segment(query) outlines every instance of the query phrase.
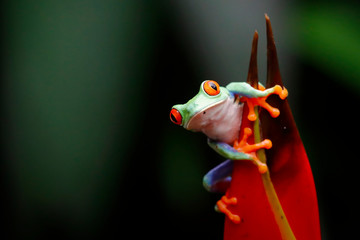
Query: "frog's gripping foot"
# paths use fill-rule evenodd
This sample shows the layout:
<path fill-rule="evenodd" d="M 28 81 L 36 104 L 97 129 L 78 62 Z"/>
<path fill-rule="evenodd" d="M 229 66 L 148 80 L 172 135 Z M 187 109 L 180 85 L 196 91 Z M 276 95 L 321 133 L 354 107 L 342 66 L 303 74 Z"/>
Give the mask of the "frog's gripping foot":
<path fill-rule="evenodd" d="M 228 205 L 236 205 L 237 203 L 237 199 L 236 197 L 228 198 L 225 194 L 217 203 L 215 207 L 215 210 L 223 213 L 233 222 L 236 223 L 240 223 L 241 219 L 238 215 L 233 214 L 228 208 Z"/>
<path fill-rule="evenodd" d="M 285 87 L 283 88 L 279 85 L 275 85 L 274 87 L 267 89 L 266 90 L 263 86 L 259 85 L 259 90 L 268 92 L 267 93 L 267 95 L 263 97 L 253 97 L 255 98 L 242 97 L 241 100 L 242 102 L 246 102 L 248 106 L 249 110 L 248 119 L 251 121 L 255 121 L 257 118 L 254 109 L 256 106 L 260 106 L 268 111 L 273 118 L 275 118 L 279 116 L 280 112 L 278 109 L 273 107 L 266 102 L 267 98 L 272 94 L 276 94 L 277 95 L 282 99 L 284 100 L 288 95 L 288 91 Z"/>
<path fill-rule="evenodd" d="M 263 148 L 270 149 L 272 146 L 272 142 L 268 139 L 266 139 L 258 143 L 254 144 L 248 144 L 247 140 L 250 135 L 252 134 L 252 130 L 249 128 L 244 128 L 244 131 L 243 136 L 240 142 L 236 141 L 234 143 L 234 149 L 251 155 L 254 162 L 257 166 L 260 173 L 262 174 L 268 171 L 267 165 L 259 160 L 256 154 L 256 151 Z"/>

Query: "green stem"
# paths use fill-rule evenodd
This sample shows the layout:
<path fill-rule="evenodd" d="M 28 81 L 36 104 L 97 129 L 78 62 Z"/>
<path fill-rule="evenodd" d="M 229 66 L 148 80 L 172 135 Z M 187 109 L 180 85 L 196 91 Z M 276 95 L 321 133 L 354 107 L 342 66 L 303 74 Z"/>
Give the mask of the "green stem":
<path fill-rule="evenodd" d="M 287 240 L 296 239 L 288 222 L 285 214 L 283 210 L 275 189 L 272 183 L 270 176 L 270 172 L 268 171 L 261 175 L 262 180 L 269 203 L 274 214 L 275 220 L 279 228 L 281 235 L 282 239 Z M 257 119 L 254 123 L 254 139 L 255 143 L 261 142 L 261 135 L 259 118 L 258 113 L 258 106 L 255 109 L 255 114 L 257 115 Z M 262 149 L 257 152 L 257 155 L 261 162 L 266 163 L 266 158 L 265 151 L 266 150 Z"/>

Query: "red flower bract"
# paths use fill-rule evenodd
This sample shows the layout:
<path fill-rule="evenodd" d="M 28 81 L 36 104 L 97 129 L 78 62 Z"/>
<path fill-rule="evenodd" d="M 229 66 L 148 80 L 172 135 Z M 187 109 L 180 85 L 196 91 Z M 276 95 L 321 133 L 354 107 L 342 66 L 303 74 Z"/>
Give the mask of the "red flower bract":
<path fill-rule="evenodd" d="M 259 117 L 260 121 L 250 122 L 247 118 L 248 109 L 245 104 L 240 135 L 245 127 L 255 128 L 260 127 L 261 136 L 272 141 L 273 148 L 265 150 L 266 162 L 270 172 L 261 175 L 255 165 L 249 161 L 235 161 L 232 176 L 232 181 L 226 195 L 237 198 L 237 204 L 228 207 L 231 212 L 240 216 L 241 222 L 237 224 L 226 218 L 225 223 L 224 240 L 247 239 L 295 239 L 321 239 L 316 192 L 310 165 L 287 100 L 282 100 L 277 96 L 271 96 L 266 102 L 280 110 L 280 117 L 272 118 L 267 111 L 259 111 Z M 266 15 L 267 39 L 267 77 L 266 88 L 272 87 L 277 84 L 283 86 L 280 74 L 276 50 L 269 18 Z M 256 88 L 258 83 L 256 58 L 257 50 L 257 34 L 255 32 L 249 69 L 248 82 Z M 256 135 L 253 139 L 249 139 L 250 143 L 256 141 Z M 272 203 L 279 202 L 278 206 Z M 276 190 L 272 192 L 267 189 Z M 282 207 L 282 211 L 277 210 Z"/>

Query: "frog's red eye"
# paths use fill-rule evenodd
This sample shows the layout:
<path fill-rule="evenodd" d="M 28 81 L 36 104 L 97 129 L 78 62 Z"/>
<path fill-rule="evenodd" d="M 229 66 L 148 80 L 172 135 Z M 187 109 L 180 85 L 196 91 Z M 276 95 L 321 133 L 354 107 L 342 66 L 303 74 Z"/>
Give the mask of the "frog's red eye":
<path fill-rule="evenodd" d="M 182 117 L 180 113 L 177 109 L 173 108 L 172 108 L 170 112 L 170 118 L 172 122 L 178 125 L 181 125 L 182 121 Z"/>
<path fill-rule="evenodd" d="M 218 95 L 220 92 L 220 87 L 218 83 L 212 80 L 206 80 L 208 81 L 204 82 L 203 87 L 204 90 L 208 95 L 213 96 Z"/>

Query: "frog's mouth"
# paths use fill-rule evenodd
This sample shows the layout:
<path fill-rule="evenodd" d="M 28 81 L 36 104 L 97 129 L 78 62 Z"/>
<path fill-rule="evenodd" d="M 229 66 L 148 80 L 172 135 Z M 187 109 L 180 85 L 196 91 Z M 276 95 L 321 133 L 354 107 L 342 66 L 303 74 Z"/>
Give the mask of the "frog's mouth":
<path fill-rule="evenodd" d="M 202 110 L 192 116 L 191 117 L 188 122 L 185 123 L 184 126 L 185 129 L 193 131 L 199 131 L 202 125 L 206 124 L 206 119 L 208 119 L 209 113 L 211 113 L 213 109 L 220 105 L 222 105 L 228 99 L 224 99 L 224 100 L 214 103 L 206 107 Z"/>

